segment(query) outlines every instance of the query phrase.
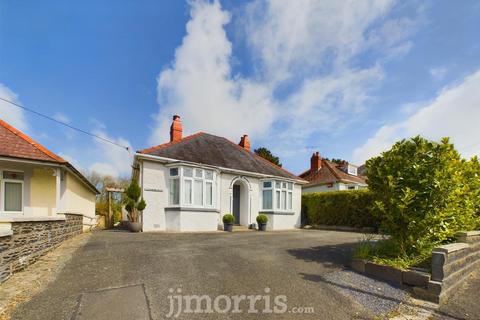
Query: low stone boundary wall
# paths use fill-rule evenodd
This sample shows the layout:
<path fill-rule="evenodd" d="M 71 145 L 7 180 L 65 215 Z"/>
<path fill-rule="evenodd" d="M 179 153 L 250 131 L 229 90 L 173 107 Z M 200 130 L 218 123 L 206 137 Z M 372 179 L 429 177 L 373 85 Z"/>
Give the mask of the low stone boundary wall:
<path fill-rule="evenodd" d="M 14 220 L 7 222 L 2 221 L 2 225 L 9 225 L 10 228 L 0 228 L 0 283 L 9 278 L 11 274 L 20 270 L 33 263 L 40 257 L 58 245 L 65 240 L 69 238 L 82 233 L 83 225 L 83 216 L 74 214 L 59 215 L 59 219 L 32 219 Z"/>
<path fill-rule="evenodd" d="M 354 259 L 351 264 L 352 269 L 356 271 L 401 287 L 411 289 L 413 293 L 422 299 L 437 303 L 441 303 L 451 293 L 466 280 L 469 274 L 475 270 L 480 268 L 480 231 L 470 231 L 457 233 L 457 238 L 458 242 L 437 247 L 432 250 L 432 258 L 431 273 L 417 269 L 403 270 L 358 259 Z"/>

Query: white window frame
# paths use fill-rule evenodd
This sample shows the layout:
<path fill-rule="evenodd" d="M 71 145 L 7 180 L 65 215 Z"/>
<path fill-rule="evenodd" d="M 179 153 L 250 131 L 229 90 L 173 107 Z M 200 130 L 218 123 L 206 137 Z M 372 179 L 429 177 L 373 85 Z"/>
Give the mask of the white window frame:
<path fill-rule="evenodd" d="M 25 190 L 24 188 L 25 184 L 24 185 L 25 178 L 25 172 L 20 170 L 5 169 L 0 170 L 1 191 L 0 189 L 1 195 L 1 213 L 12 215 L 13 214 L 18 214 L 23 215 L 25 210 L 25 201 L 24 203 L 25 197 L 24 198 Z M 21 184 L 21 199 L 22 203 L 21 207 L 21 211 L 6 211 L 5 208 L 5 183 L 17 183 Z M 3 176 L 4 172 L 15 172 L 22 173 L 23 175 L 23 180 L 8 179 L 4 179 Z"/>
<path fill-rule="evenodd" d="M 275 190 L 274 186 L 275 182 L 274 180 L 262 180 L 260 181 L 261 185 L 261 202 L 260 207 L 261 207 L 263 211 L 274 211 L 275 209 L 275 203 L 274 198 L 276 197 Z M 266 190 L 271 191 L 271 195 L 272 199 L 271 200 L 272 208 L 265 208 L 264 205 L 264 191 L 268 191 Z M 266 187 L 265 188 L 264 183 L 269 182 L 271 183 L 270 187 Z"/>
<path fill-rule="evenodd" d="M 178 176 L 170 176 L 168 180 L 179 179 L 179 204 L 172 204 L 169 197 L 169 206 L 172 207 L 206 208 L 211 209 L 215 208 L 216 202 L 216 191 L 217 187 L 216 180 L 218 175 L 215 169 L 186 165 L 180 165 L 176 166 L 168 167 L 170 175 L 170 169 L 178 168 Z M 201 204 L 195 204 L 195 186 L 197 181 L 200 181 L 202 185 Z M 185 181 L 191 181 L 192 186 L 190 202 L 185 201 Z M 212 187 L 211 198 L 211 204 L 208 203 L 206 193 L 207 183 L 211 183 Z M 192 169 L 192 176 L 190 177 L 185 176 L 185 169 Z M 207 178 L 206 171 L 212 171 L 212 178 Z M 202 175 L 197 175 L 200 171 Z"/>
<path fill-rule="evenodd" d="M 181 186 L 181 179 L 180 174 L 181 170 L 180 167 L 169 167 L 168 170 L 169 179 L 168 194 L 168 200 L 169 206 L 179 206 L 182 200 L 182 195 L 183 197 Z M 172 200 L 171 194 L 172 190 L 173 180 L 178 180 L 179 198 L 178 204 L 174 204 Z M 177 175 L 173 176 L 171 176 L 171 170 L 173 169 L 177 169 Z"/>
<path fill-rule="evenodd" d="M 271 211 L 276 212 L 293 212 L 293 208 L 294 196 L 293 192 L 294 188 L 294 183 L 289 181 L 279 180 L 272 179 L 274 180 L 266 179 L 268 180 L 261 180 L 261 201 L 260 206 L 262 210 L 267 212 Z M 264 208 L 263 193 L 264 190 L 272 190 L 272 208 Z M 264 188 L 264 182 L 271 182 L 271 187 Z M 289 196 L 290 194 L 292 199 L 291 203 L 291 207 L 289 207 Z M 277 196 L 278 192 L 280 195 L 279 199 Z M 285 204 L 284 209 L 281 205 Z M 289 188 L 291 185 L 291 189 Z"/>

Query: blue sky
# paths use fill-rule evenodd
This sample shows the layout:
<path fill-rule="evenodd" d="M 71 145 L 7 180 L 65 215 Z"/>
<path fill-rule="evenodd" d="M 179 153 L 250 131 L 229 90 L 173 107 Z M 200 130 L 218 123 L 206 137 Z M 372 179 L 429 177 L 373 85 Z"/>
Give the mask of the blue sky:
<path fill-rule="evenodd" d="M 434 140 L 449 135 L 466 158 L 477 153 L 480 147 L 480 132 L 476 128 L 480 113 L 480 5 L 478 1 L 312 1 L 142 1 L 0 1 L 0 95 L 75 126 L 97 133 L 135 150 L 166 142 L 172 114 L 182 115 L 185 134 L 203 131 L 225 136 L 235 141 L 243 134 L 249 134 L 254 147 L 266 146 L 279 156 L 287 169 L 299 173 L 308 167 L 310 154 L 317 150 L 326 157 L 343 158 L 358 164 L 386 149 L 397 139 L 421 134 Z M 84 170 L 93 170 L 112 175 L 130 174 L 131 155 L 122 149 L 109 145 L 0 102 L 0 116 Z"/>

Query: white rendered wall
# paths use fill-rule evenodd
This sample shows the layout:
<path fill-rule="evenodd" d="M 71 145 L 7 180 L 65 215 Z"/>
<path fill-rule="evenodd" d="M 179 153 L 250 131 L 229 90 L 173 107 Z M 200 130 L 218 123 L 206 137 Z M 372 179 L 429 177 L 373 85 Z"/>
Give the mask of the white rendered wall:
<path fill-rule="evenodd" d="M 142 215 L 143 221 L 143 231 L 162 231 L 166 230 L 165 207 L 168 206 L 168 190 L 167 186 L 168 180 L 168 169 L 162 164 L 157 162 L 143 161 L 140 170 L 140 184 L 142 188 L 143 197 L 145 200 L 147 205 Z"/>

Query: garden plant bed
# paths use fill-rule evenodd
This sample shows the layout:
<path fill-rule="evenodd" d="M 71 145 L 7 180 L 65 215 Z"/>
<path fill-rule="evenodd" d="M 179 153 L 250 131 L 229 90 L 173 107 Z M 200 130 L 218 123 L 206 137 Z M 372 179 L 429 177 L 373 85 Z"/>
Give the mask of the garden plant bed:
<path fill-rule="evenodd" d="M 364 259 L 353 259 L 350 266 L 354 270 L 358 272 L 377 279 L 382 280 L 410 291 L 419 298 L 433 302 L 440 303 L 461 284 L 468 279 L 468 275 L 480 266 L 480 231 L 458 232 L 457 237 L 458 242 L 440 246 L 433 249 L 432 253 L 431 272 L 425 269 L 415 268 L 404 270 L 396 267 L 374 263 Z"/>

